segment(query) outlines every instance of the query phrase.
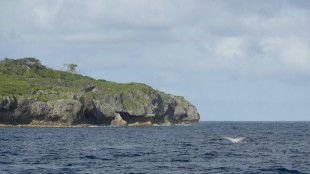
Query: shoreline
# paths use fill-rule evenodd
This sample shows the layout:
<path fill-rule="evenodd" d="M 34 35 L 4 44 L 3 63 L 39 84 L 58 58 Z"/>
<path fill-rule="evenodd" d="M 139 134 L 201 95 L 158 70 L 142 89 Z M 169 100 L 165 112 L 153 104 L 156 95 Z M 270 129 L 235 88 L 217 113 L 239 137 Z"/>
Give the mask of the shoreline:
<path fill-rule="evenodd" d="M 0 127 L 7 128 L 47 128 L 52 127 L 50 128 L 55 127 L 55 128 L 68 127 L 85 127 L 98 126 L 102 126 L 100 125 L 94 125 L 88 124 L 72 125 L 40 125 L 24 124 L 19 124 L 15 125 L 11 124 L 0 124 Z"/>
<path fill-rule="evenodd" d="M 71 128 L 78 127 L 133 127 L 137 126 L 148 127 L 165 126 L 182 125 L 186 126 L 189 125 L 196 125 L 199 123 L 195 124 L 153 124 L 149 122 L 141 123 L 135 122 L 137 123 L 132 123 L 125 125 L 100 125 L 86 124 L 68 125 L 44 125 L 26 124 L 15 124 L 17 125 L 11 124 L 4 124 L 0 123 L 0 128 L 66 128 L 73 127 Z"/>

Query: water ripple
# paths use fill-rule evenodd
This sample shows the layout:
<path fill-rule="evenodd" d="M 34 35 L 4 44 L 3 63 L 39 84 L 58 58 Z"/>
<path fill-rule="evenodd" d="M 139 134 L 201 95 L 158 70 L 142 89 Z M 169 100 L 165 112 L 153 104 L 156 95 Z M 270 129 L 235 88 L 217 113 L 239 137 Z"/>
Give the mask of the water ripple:
<path fill-rule="evenodd" d="M 195 126 L 124 127 L 66 128 L 0 128 L 0 173 L 128 173 L 228 173 L 275 173 L 304 174 L 310 171 L 310 162 L 308 158 L 310 154 L 310 122 L 226 122 L 205 122 Z M 240 143 L 234 144 L 221 138 L 224 135 L 233 137 L 244 136 L 249 137 Z"/>

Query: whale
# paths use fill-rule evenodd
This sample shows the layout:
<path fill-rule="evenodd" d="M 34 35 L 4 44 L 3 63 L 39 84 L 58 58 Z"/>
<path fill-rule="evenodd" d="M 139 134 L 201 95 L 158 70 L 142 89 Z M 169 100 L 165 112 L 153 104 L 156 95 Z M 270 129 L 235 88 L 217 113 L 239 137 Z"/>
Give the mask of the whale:
<path fill-rule="evenodd" d="M 239 137 L 233 138 L 225 136 L 222 136 L 223 139 L 226 139 L 234 143 L 234 144 L 239 142 L 247 138 L 245 137 Z"/>

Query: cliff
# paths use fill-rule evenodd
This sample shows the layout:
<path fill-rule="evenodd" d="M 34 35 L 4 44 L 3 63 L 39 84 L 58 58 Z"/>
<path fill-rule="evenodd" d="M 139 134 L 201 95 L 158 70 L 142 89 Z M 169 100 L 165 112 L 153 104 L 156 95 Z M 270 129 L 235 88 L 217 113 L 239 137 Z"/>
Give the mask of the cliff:
<path fill-rule="evenodd" d="M 51 126 L 68 126 L 91 125 L 114 125 L 118 126 L 133 125 L 143 125 L 162 124 L 166 125 L 179 124 L 196 124 L 199 120 L 199 115 L 195 107 L 182 97 L 164 93 L 154 89 L 144 84 L 134 83 L 130 83 L 124 84 L 95 79 L 70 72 L 54 70 L 45 67 L 36 58 L 10 59 L 5 59 L 0 61 L 0 124 L 5 125 Z"/>

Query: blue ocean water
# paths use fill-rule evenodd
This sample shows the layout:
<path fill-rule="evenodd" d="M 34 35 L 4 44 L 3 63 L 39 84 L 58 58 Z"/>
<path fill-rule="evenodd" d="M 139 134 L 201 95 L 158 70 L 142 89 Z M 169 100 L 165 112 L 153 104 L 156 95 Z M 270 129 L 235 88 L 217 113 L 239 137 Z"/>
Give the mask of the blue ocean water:
<path fill-rule="evenodd" d="M 0 128 L 0 173 L 222 173 L 306 173 L 310 172 L 310 122 L 201 122 L 195 126 L 166 126 L 144 127 L 105 127 L 71 128 Z M 239 143 L 235 144 L 221 138 L 221 136 L 229 136 L 233 137 L 244 136 L 248 138 Z"/>

